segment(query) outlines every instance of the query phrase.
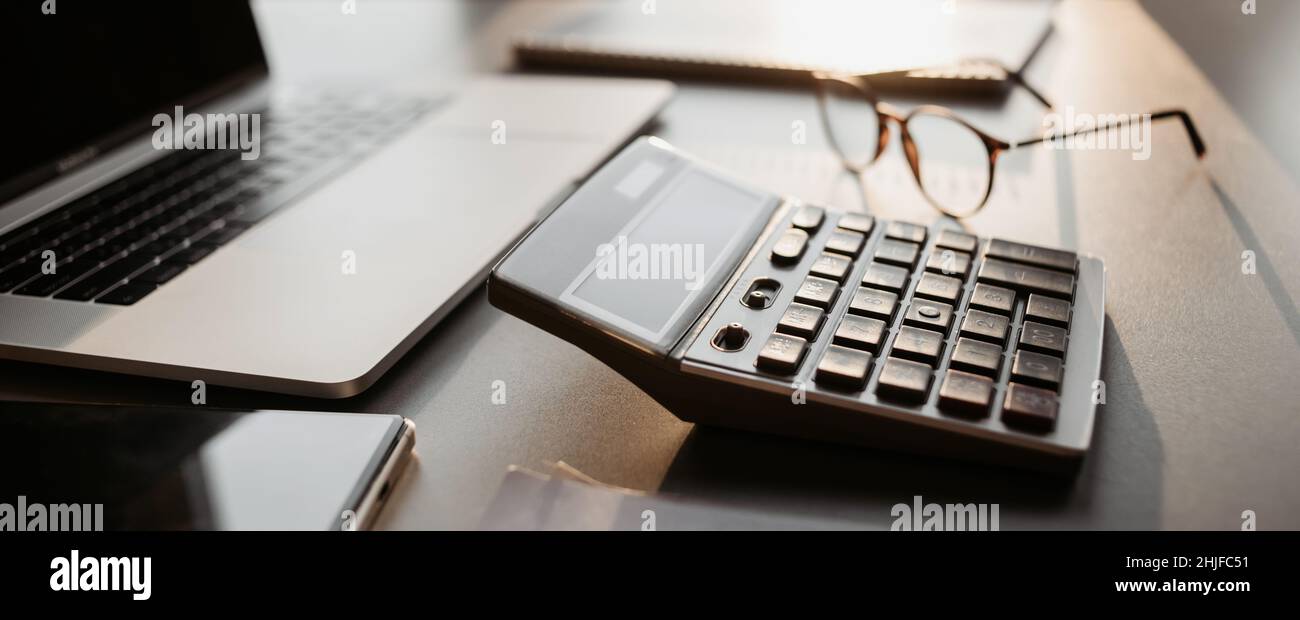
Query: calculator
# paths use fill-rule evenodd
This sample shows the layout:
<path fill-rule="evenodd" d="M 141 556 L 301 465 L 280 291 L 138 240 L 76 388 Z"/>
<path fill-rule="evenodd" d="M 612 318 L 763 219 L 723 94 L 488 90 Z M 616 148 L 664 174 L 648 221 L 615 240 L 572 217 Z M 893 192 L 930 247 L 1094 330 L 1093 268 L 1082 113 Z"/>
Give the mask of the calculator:
<path fill-rule="evenodd" d="M 511 249 L 492 270 L 488 284 L 490 303 L 584 349 L 628 379 L 679 418 L 696 423 L 1063 473 L 1075 472 L 1089 446 L 1101 388 L 1099 380 L 1104 318 L 1104 264 L 1099 258 L 997 238 L 981 238 L 956 229 L 954 224 L 927 226 L 831 209 L 749 186 L 653 137 L 637 139 L 594 173 Z"/>

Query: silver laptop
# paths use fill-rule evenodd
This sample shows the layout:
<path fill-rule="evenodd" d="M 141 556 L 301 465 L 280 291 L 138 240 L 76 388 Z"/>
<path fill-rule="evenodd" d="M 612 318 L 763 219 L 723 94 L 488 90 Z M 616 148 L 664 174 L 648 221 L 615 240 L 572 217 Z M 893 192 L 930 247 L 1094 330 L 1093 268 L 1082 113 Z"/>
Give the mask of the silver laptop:
<path fill-rule="evenodd" d="M 89 3 L 72 12 L 6 19 L 6 38 L 31 51 L 10 76 L 8 134 L 0 168 L 0 357 L 4 358 L 319 397 L 347 397 L 366 389 L 454 304 L 480 284 L 490 264 L 572 186 L 646 125 L 672 94 L 672 84 L 658 81 L 511 76 L 484 78 L 449 96 L 430 97 L 391 92 L 286 94 L 273 89 L 251 11 L 245 3 L 168 4 L 164 10 L 137 3 Z"/>

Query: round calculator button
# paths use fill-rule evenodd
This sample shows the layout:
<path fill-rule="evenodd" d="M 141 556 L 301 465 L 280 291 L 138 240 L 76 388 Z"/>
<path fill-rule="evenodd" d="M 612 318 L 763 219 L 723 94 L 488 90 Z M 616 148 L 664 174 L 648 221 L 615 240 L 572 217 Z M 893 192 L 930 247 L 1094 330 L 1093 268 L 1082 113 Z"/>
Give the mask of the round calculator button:
<path fill-rule="evenodd" d="M 932 319 L 936 319 L 941 315 L 941 311 L 939 309 L 932 306 L 920 306 L 917 311 L 921 316 Z"/>

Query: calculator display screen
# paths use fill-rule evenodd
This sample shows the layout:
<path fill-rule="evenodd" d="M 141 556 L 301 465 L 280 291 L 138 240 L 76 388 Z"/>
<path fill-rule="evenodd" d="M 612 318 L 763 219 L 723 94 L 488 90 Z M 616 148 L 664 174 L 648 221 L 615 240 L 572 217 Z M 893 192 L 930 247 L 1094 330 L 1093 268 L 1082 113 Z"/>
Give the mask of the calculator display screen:
<path fill-rule="evenodd" d="M 767 212 L 768 197 L 698 169 L 688 168 L 648 200 L 614 237 L 596 247 L 592 259 L 565 290 L 562 300 L 612 325 L 653 342 L 660 342 L 700 295 L 711 296 L 717 292 L 718 278 L 732 266 L 753 237 L 753 224 Z M 648 172 L 642 168 L 629 175 L 630 180 Z"/>

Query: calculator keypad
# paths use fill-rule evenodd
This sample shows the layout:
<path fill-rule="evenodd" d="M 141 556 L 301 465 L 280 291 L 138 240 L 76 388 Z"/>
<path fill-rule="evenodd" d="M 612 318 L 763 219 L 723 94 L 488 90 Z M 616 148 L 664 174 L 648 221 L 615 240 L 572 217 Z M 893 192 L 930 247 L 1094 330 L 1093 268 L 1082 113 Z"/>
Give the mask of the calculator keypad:
<path fill-rule="evenodd" d="M 1055 430 L 1060 409 L 1059 394 L 1065 382 L 1078 263 L 1074 253 L 995 239 L 986 240 L 955 230 L 930 231 L 914 223 L 881 221 L 864 214 L 842 214 L 806 206 L 796 207 L 770 243 L 770 261 L 752 264 L 743 282 L 777 278 L 787 286 L 771 309 L 741 304 L 753 312 L 776 313 L 754 340 L 763 345 L 748 355 L 754 372 L 784 381 L 812 380 L 807 389 L 834 399 L 865 400 L 873 405 L 953 419 L 955 423 L 993 425 L 1005 433 L 1045 434 Z"/>

